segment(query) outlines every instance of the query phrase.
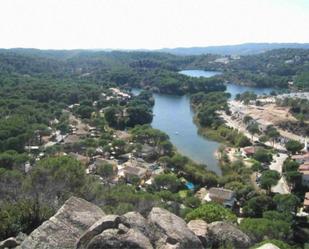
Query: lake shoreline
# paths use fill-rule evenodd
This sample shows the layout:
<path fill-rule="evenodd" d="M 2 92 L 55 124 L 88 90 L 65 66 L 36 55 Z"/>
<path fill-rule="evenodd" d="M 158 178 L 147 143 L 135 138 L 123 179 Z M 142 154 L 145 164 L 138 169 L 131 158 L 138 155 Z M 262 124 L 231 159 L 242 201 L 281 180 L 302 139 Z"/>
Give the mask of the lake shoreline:
<path fill-rule="evenodd" d="M 191 160 L 200 164 L 205 164 L 209 170 L 214 171 L 217 175 L 222 175 L 222 171 L 217 156 L 217 151 L 221 144 L 230 145 L 223 138 L 217 135 L 215 130 L 211 130 L 201 127 L 196 123 L 195 118 L 194 106 L 190 105 L 190 94 L 182 95 L 154 93 L 155 104 L 153 108 L 153 119 L 151 126 L 164 132 L 170 137 L 170 140 L 178 152 L 191 159 Z M 236 94 L 246 91 L 254 91 L 258 94 L 269 93 L 273 90 L 270 88 L 256 88 L 228 83 L 226 92 L 231 93 L 231 98 L 235 98 Z M 189 70 L 189 73 L 193 73 L 194 77 L 199 77 L 198 74 L 203 75 L 200 77 L 211 77 L 220 74 L 220 72 L 197 70 Z M 139 92 L 138 89 L 135 89 L 135 94 Z M 185 74 L 185 70 L 181 72 Z"/>

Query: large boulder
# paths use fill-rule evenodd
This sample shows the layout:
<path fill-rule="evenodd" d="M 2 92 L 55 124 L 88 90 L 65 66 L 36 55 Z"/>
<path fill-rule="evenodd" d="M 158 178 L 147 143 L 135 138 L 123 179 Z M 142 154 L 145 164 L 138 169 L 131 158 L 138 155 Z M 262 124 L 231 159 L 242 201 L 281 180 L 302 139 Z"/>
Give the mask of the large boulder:
<path fill-rule="evenodd" d="M 231 224 L 224 222 L 214 222 L 208 225 L 208 232 L 207 236 L 213 247 L 226 246 L 232 246 L 239 249 L 243 249 L 247 248 L 251 245 L 251 241 L 248 235 L 247 235 L 240 230 L 235 226 Z"/>
<path fill-rule="evenodd" d="M 191 220 L 187 225 L 190 230 L 199 238 L 205 248 L 207 245 L 207 230 L 208 226 L 206 222 L 203 220 Z"/>
<path fill-rule="evenodd" d="M 191 248 L 203 248 L 201 241 L 198 238 L 187 226 L 184 220 L 168 211 L 162 208 L 154 207 L 151 211 L 148 216 L 148 220 L 155 225 L 162 234 L 160 242 L 158 243 L 158 247 L 164 248 L 168 245 L 169 249 L 173 246 L 178 249 Z"/>
<path fill-rule="evenodd" d="M 34 231 L 22 242 L 21 247 L 23 249 L 70 249 L 75 248 L 75 245 L 78 240 L 85 231 L 98 220 L 105 216 L 105 213 L 98 207 L 82 199 L 74 197 L 70 197 L 58 211 L 56 214 Z"/>
<path fill-rule="evenodd" d="M 103 217 L 96 222 L 88 229 L 87 229 L 79 239 L 76 246 L 77 249 L 86 248 L 87 245 L 90 241 L 92 239 L 96 236 L 101 233 L 105 230 L 114 228 L 115 229 L 117 228 L 120 222 L 120 217 L 116 215 L 108 215 L 104 217 Z"/>
<path fill-rule="evenodd" d="M 17 240 L 15 239 L 17 238 L 11 237 L 1 242 L 0 243 L 0 249 L 14 248 L 18 246 L 19 244 Z"/>
<path fill-rule="evenodd" d="M 134 229 L 129 229 L 123 233 L 123 230 L 115 229 L 107 229 L 100 234 L 94 237 L 88 244 L 86 248 L 89 249 L 97 249 L 101 248 L 116 249 L 154 249 L 148 238 L 139 231 Z"/>

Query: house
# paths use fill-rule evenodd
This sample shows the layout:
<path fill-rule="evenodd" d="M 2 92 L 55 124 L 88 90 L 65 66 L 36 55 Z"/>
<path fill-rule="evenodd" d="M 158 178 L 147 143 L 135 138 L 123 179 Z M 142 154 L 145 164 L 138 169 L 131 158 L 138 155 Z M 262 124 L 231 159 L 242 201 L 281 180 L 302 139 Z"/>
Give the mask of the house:
<path fill-rule="evenodd" d="M 296 161 L 301 164 L 308 162 L 309 162 L 309 152 L 308 152 L 304 154 L 294 155 L 293 154 L 292 159 Z"/>
<path fill-rule="evenodd" d="M 307 192 L 308 193 L 305 193 L 304 203 L 303 206 L 304 204 L 304 209 L 305 211 L 309 211 L 309 192 Z"/>
<path fill-rule="evenodd" d="M 253 146 L 247 146 L 249 147 L 245 147 L 241 150 L 243 150 L 243 154 L 248 157 L 252 156 L 256 151 L 256 148 Z"/>
<path fill-rule="evenodd" d="M 155 159 L 157 155 L 157 153 L 154 147 L 151 146 L 147 144 L 143 144 L 141 150 L 139 150 L 136 154 L 137 156 L 146 160 L 147 161 L 151 161 Z"/>
<path fill-rule="evenodd" d="M 101 157 L 97 157 L 96 159 L 95 157 L 94 164 L 96 166 L 97 166 L 108 163 L 108 164 L 117 165 L 117 161 L 115 160 L 109 160 Z"/>
<path fill-rule="evenodd" d="M 305 163 L 305 164 L 300 165 L 298 169 L 298 173 L 299 171 L 302 175 L 302 185 L 305 186 L 309 186 L 309 163 Z"/>
<path fill-rule="evenodd" d="M 127 131 L 116 130 L 115 133 L 116 136 L 120 139 L 127 141 L 129 141 L 129 140 L 131 136 Z"/>
<path fill-rule="evenodd" d="M 81 155 L 81 154 L 70 152 L 72 153 L 69 153 L 70 156 L 74 158 L 80 162 L 84 165 L 85 165 L 85 166 L 89 164 L 90 160 L 90 158 L 86 156 Z"/>
<path fill-rule="evenodd" d="M 135 178 L 137 178 L 141 180 L 148 178 L 150 175 L 149 171 L 145 168 L 139 167 L 127 166 L 125 166 L 118 171 L 118 175 L 121 177 L 123 177 L 129 182 L 130 182 Z"/>
<path fill-rule="evenodd" d="M 66 144 L 73 144 L 79 142 L 80 138 L 76 135 L 68 135 L 64 140 L 63 142 Z"/>
<path fill-rule="evenodd" d="M 234 191 L 222 188 L 218 188 L 214 187 L 212 188 L 210 188 L 204 199 L 206 201 L 213 201 L 221 204 L 225 206 L 226 207 L 233 207 L 236 201 L 235 194 L 235 192 Z"/>
<path fill-rule="evenodd" d="M 40 147 L 38 146 L 25 146 L 24 148 L 25 150 L 30 152 L 31 151 L 32 152 L 39 151 Z"/>
<path fill-rule="evenodd" d="M 82 137 L 86 137 L 88 134 L 88 132 L 85 128 L 85 127 L 80 126 L 80 128 L 79 126 L 75 132 L 76 135 Z"/>

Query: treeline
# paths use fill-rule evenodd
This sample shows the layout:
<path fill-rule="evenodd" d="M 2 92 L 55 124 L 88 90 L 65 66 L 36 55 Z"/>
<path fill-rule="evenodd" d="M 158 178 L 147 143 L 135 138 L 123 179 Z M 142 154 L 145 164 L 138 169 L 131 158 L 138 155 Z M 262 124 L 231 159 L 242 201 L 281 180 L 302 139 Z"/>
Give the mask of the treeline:
<path fill-rule="evenodd" d="M 115 84 L 119 86 L 139 87 L 153 90 L 159 92 L 171 94 L 178 94 L 193 93 L 201 91 L 221 91 L 226 89 L 221 78 L 202 79 L 192 78 L 178 73 L 186 64 L 190 63 L 195 59 L 192 57 L 185 58 L 163 53 L 145 52 L 118 52 L 120 51 L 106 52 L 78 51 L 64 52 L 58 51 L 53 57 L 51 52 L 32 50 L 2 50 L 0 53 L 0 74 L 13 74 L 36 77 L 41 79 L 72 80 L 79 82 L 91 82 L 95 84 Z"/>
<path fill-rule="evenodd" d="M 290 112 L 298 119 L 303 122 L 309 119 L 309 100 L 305 99 L 295 98 L 286 98 L 282 99 L 277 99 L 277 104 L 282 105 L 280 106 L 285 106 L 290 108 Z"/>
<path fill-rule="evenodd" d="M 0 72 L 4 73 L 28 75 L 46 78 L 73 78 L 77 80 L 85 79 L 97 83 L 111 82 L 121 85 L 148 87 L 160 92 L 181 94 L 215 90 L 219 91 L 223 89 L 223 79 L 230 82 L 236 82 L 259 86 L 282 87 L 287 89 L 289 81 L 294 81 L 294 86 L 304 89 L 308 88 L 308 80 L 309 61 L 308 57 L 309 53 L 308 49 L 278 49 L 259 54 L 238 57 L 213 55 L 187 56 L 178 56 L 165 53 L 154 52 L 88 51 L 83 50 L 59 51 L 16 49 L 14 50 L 0 50 Z M 189 68 L 223 71 L 223 76 L 210 79 L 193 79 L 189 77 L 179 75 L 177 71 Z M 223 57 L 226 63 L 220 62 Z"/>
<path fill-rule="evenodd" d="M 151 123 L 153 117 L 152 112 L 152 108 L 154 104 L 154 100 L 151 92 L 146 91 L 142 91 L 139 95 L 133 98 L 129 101 L 124 103 L 112 101 L 105 101 L 101 106 L 105 108 L 104 115 L 107 122 L 110 127 L 117 129 L 124 129 L 129 127 L 133 127 L 136 125 L 140 125 L 147 124 Z M 99 101 L 99 105 L 101 104 Z"/>
<path fill-rule="evenodd" d="M 244 135 L 236 130 L 227 127 L 219 116 L 218 111 L 229 113 L 229 109 L 227 103 L 228 98 L 230 97 L 230 93 L 218 92 L 212 92 L 207 94 L 200 92 L 202 93 L 193 94 L 190 100 L 192 105 L 195 112 L 195 120 L 199 127 L 199 131 L 204 135 L 220 142 L 228 143 L 235 146 L 240 147 L 246 146 L 251 144 L 248 138 Z"/>
<path fill-rule="evenodd" d="M 36 139 L 34 135 L 41 135 L 48 134 L 48 128 L 50 121 L 56 118 L 60 120 L 63 115 L 62 111 L 68 105 L 80 102 L 84 100 L 90 101 L 91 103 L 99 98 L 99 91 L 100 87 L 90 84 L 77 84 L 72 81 L 68 82 L 63 81 L 47 80 L 43 81 L 39 79 L 28 76 L 1 75 L 0 78 L 0 108 L 0 152 L 11 150 L 23 153 L 25 145 L 30 145 Z"/>
<path fill-rule="evenodd" d="M 308 83 L 306 83 L 307 76 L 305 72 L 308 72 L 309 68 L 309 50 L 305 49 L 278 49 L 255 55 L 242 56 L 237 60 L 232 60 L 229 64 L 224 67 L 226 79 L 229 80 L 236 80 L 239 82 L 243 82 L 252 85 L 270 87 L 278 87 L 288 88 L 288 81 L 295 81 L 295 85 L 303 89 L 308 88 Z"/>

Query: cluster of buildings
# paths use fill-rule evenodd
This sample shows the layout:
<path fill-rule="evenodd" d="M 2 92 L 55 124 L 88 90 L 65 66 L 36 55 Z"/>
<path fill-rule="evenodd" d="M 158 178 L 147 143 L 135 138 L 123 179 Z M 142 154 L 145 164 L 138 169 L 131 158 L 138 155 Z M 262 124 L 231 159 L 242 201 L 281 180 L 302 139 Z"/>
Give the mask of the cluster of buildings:
<path fill-rule="evenodd" d="M 109 88 L 109 90 L 110 90 L 112 94 L 111 95 L 104 93 L 102 93 L 102 97 L 106 100 L 108 101 L 113 99 L 122 100 L 129 100 L 131 97 L 131 95 L 120 90 L 121 89 L 115 88 Z"/>

